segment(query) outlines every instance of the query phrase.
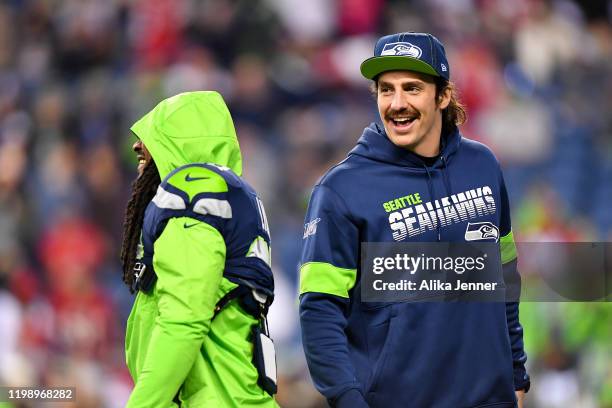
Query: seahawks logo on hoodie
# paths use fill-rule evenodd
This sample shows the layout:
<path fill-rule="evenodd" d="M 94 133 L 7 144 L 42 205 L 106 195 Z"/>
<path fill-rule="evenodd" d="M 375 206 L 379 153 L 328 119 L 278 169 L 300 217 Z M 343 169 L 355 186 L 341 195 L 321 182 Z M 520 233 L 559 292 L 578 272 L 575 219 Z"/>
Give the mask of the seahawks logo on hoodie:
<path fill-rule="evenodd" d="M 469 221 L 466 228 L 465 237 L 465 241 L 479 241 L 492 240 L 497 242 L 499 238 L 499 229 L 493 223 L 489 222 L 483 222 L 469 223 Z"/>

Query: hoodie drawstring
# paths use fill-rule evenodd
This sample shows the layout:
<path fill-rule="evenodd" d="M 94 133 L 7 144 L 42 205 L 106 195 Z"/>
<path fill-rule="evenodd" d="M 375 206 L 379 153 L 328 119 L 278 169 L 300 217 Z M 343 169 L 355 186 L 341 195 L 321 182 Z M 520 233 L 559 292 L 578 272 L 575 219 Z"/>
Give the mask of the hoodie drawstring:
<path fill-rule="evenodd" d="M 448 174 L 448 167 L 445 155 L 441 155 L 441 158 L 443 165 L 442 169 L 444 186 L 448 197 L 451 204 L 456 212 L 455 204 L 451 198 L 452 192 L 450 181 Z M 431 173 L 427 165 L 423 164 L 428 176 L 427 184 L 430 196 L 432 200 L 435 200 L 435 192 Z M 437 242 L 441 242 L 441 229 L 439 219 L 436 224 Z"/>
<path fill-rule="evenodd" d="M 448 174 L 448 169 L 446 159 L 444 155 L 443 156 L 442 154 L 441 159 L 443 163 L 443 171 L 442 169 L 444 181 L 447 195 L 450 199 L 451 194 L 452 196 L 452 191 Z M 454 202 L 453 204 L 452 202 L 453 206 L 454 208 Z"/>
<path fill-rule="evenodd" d="M 449 197 L 449 201 L 456 213 L 459 214 L 459 212 L 456 207 L 454 201 L 451 196 L 452 196 L 452 189 L 449 176 L 448 175 L 448 168 L 446 159 L 444 155 L 441 156 L 441 157 L 443 164 L 443 169 L 442 169 L 444 181 L 445 186 L 447 195 Z"/>
<path fill-rule="evenodd" d="M 427 173 L 428 177 L 427 184 L 429 193 L 432 201 L 435 199 L 435 193 L 433 185 L 433 182 L 431 174 L 427 165 L 423 163 L 423 167 L 424 167 Z M 440 222 L 437 222 L 436 224 L 437 238 L 437 242 L 440 242 L 441 240 Z"/>

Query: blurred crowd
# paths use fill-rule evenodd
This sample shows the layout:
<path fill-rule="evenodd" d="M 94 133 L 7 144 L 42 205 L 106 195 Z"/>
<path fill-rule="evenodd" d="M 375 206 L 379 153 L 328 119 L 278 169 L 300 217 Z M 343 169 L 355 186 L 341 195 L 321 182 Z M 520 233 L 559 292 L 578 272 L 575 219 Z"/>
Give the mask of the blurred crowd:
<path fill-rule="evenodd" d="M 278 403 L 287 408 L 326 407 L 312 386 L 301 349 L 297 309 L 297 267 L 306 204 L 313 184 L 331 166 L 343 158 L 369 123 L 377 119 L 376 105 L 358 68 L 361 61 L 371 55 L 377 36 L 400 31 L 430 31 L 445 43 L 453 77 L 470 116 L 462 130 L 465 136 L 487 143 L 501 160 L 510 194 L 514 230 L 518 240 L 579 241 L 612 241 L 612 2 L 605 0 L 411 0 L 3 0 L 0 11 L 0 385 L 77 386 L 78 407 L 120 407 L 127 400 L 132 384 L 124 363 L 123 332 L 133 298 L 122 283 L 118 256 L 124 210 L 137 171 L 130 125 L 163 98 L 187 90 L 218 90 L 229 104 L 245 159 L 245 176 L 265 202 L 272 233 L 277 296 L 271 312 L 271 329 L 278 347 L 280 381 Z M 522 303 L 521 310 L 533 387 L 528 396 L 529 408 L 612 407 L 612 308 L 610 303 Z"/>

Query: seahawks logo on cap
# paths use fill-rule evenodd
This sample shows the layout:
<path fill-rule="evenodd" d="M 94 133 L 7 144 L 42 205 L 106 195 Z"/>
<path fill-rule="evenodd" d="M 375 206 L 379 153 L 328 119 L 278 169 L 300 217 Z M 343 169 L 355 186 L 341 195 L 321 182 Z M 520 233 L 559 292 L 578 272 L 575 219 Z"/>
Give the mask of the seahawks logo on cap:
<path fill-rule="evenodd" d="M 418 47 L 410 43 L 406 42 L 397 42 L 385 44 L 380 56 L 406 56 L 414 58 L 419 58 L 422 54 L 422 50 Z"/>
<path fill-rule="evenodd" d="M 480 222 L 476 223 L 468 223 L 465 234 L 465 241 L 473 241 L 492 240 L 495 242 L 497 242 L 499 238 L 499 231 L 497 227 L 493 223 L 489 222 Z"/>

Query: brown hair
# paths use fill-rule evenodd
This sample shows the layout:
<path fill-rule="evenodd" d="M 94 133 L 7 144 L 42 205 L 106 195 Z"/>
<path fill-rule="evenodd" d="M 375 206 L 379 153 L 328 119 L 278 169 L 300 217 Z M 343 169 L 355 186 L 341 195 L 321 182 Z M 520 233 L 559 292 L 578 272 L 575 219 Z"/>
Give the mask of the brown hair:
<path fill-rule="evenodd" d="M 127 205 L 123 227 L 123 238 L 120 257 L 123 267 L 123 281 L 133 292 L 131 287 L 134 280 L 134 272 L 133 270 L 136 260 L 138 244 L 140 243 L 140 238 L 144 217 L 145 209 L 154 196 L 161 181 L 155 162 L 151 159 L 144 168 L 142 174 L 132 183 L 132 194 Z"/>
<path fill-rule="evenodd" d="M 467 120 L 467 113 L 465 107 L 461 102 L 459 98 L 457 89 L 454 83 L 441 77 L 434 77 L 434 80 L 436 88 L 436 99 L 438 102 L 445 89 L 450 89 L 451 95 L 450 101 L 447 107 L 442 110 L 442 134 L 446 134 L 453 130 L 458 126 L 464 124 Z M 378 77 L 375 77 L 371 85 L 370 90 L 374 98 L 377 98 L 378 84 Z"/>
<path fill-rule="evenodd" d="M 436 93 L 436 100 L 439 100 L 445 89 L 449 89 L 451 93 L 450 101 L 447 107 L 442 110 L 442 133 L 446 134 L 453 130 L 460 125 L 464 124 L 467 120 L 467 113 L 465 107 L 459 99 L 457 89 L 454 83 L 441 77 L 435 77 Z"/>

